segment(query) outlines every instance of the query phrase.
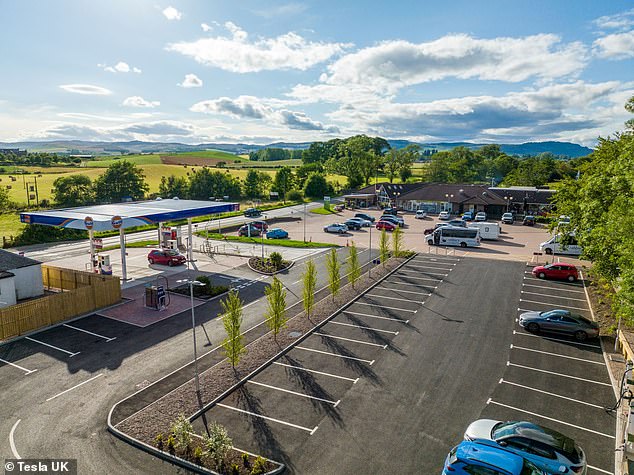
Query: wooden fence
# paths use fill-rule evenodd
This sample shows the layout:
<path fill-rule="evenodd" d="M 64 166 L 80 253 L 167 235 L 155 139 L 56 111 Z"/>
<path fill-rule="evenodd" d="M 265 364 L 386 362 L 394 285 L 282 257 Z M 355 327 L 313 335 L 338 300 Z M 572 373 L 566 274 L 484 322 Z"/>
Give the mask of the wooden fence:
<path fill-rule="evenodd" d="M 0 309 L 0 340 L 13 337 L 75 317 L 121 301 L 121 289 L 118 277 L 100 275 L 79 271 L 46 266 L 42 265 L 42 276 L 44 288 L 58 293 L 37 298 L 9 307 Z"/>

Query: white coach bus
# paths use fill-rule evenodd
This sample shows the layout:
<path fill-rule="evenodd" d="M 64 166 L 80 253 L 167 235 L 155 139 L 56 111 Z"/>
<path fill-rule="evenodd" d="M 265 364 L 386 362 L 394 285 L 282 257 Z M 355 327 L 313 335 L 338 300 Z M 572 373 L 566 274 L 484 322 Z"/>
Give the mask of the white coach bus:
<path fill-rule="evenodd" d="M 469 228 L 454 226 L 443 226 L 438 228 L 432 233 L 426 236 L 427 242 L 430 245 L 450 246 L 471 247 L 475 247 L 480 246 L 480 230 L 477 228 Z"/>

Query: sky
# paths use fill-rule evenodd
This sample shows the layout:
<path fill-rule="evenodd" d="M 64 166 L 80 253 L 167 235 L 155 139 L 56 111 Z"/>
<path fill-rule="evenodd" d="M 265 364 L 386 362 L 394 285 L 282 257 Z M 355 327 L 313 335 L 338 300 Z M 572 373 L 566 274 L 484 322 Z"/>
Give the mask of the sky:
<path fill-rule="evenodd" d="M 568 141 L 593 147 L 599 136 L 607 137 L 622 129 L 628 115 L 623 106 L 634 93 L 634 11 L 632 1 L 561 0 L 417 1 L 330 0 L 300 1 L 139 0 L 0 0 L 0 141 L 67 140 L 120 141 L 134 140 L 189 143 L 233 143 L 312 142 L 361 134 L 422 142 L 516 143 L 547 140 Z"/>

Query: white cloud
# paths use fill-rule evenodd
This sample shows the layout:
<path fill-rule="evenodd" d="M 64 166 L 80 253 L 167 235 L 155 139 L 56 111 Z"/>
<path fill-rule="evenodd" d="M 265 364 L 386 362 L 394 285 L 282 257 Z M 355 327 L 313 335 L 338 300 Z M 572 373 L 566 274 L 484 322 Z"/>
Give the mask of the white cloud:
<path fill-rule="evenodd" d="M 203 81 L 194 74 L 186 74 L 184 79 L 182 83 L 176 84 L 179 86 L 185 88 L 193 88 L 202 87 L 203 85 Z"/>
<path fill-rule="evenodd" d="M 596 26 L 604 30 L 609 29 L 624 30 L 634 26 L 634 9 L 630 10 L 612 15 L 608 15 L 600 17 L 593 21 Z"/>
<path fill-rule="evenodd" d="M 68 92 L 86 95 L 107 95 L 112 94 L 112 91 L 102 87 L 93 85 L 83 84 L 68 84 L 64 85 L 60 85 L 59 87 L 67 92 Z"/>
<path fill-rule="evenodd" d="M 206 23 L 201 23 L 201 28 L 204 32 L 208 32 L 213 30 L 213 27 Z"/>
<path fill-rule="evenodd" d="M 180 20 L 182 17 L 182 13 L 178 10 L 171 6 L 166 7 L 162 12 L 165 17 L 166 18 L 171 21 L 172 20 Z"/>
<path fill-rule="evenodd" d="M 132 96 L 125 99 L 122 104 L 123 106 L 134 107 L 143 107 L 152 108 L 156 107 L 160 105 L 160 101 L 148 101 L 143 98 L 139 96 Z"/>
<path fill-rule="evenodd" d="M 108 72 L 115 73 L 127 73 L 131 71 L 135 73 L 139 74 L 143 71 L 135 66 L 131 68 L 129 64 L 120 60 L 115 66 L 109 66 L 100 62 L 97 66 L 103 69 Z"/>
<path fill-rule="evenodd" d="M 614 60 L 631 58 L 634 57 L 634 30 L 626 32 L 607 35 L 594 41 L 593 46 L 593 50 L 597 56 Z"/>
<path fill-rule="evenodd" d="M 59 123 L 48 127 L 32 135 L 31 138 L 38 139 L 68 139 L 100 141 L 147 140 L 175 141 L 194 137 L 195 127 L 187 123 L 176 121 L 156 121 L 152 122 L 141 122 L 109 127 L 100 127 L 66 123 Z"/>
<path fill-rule="evenodd" d="M 263 38 L 248 42 L 248 34 L 239 27 L 231 22 L 227 22 L 224 27 L 230 32 L 231 36 L 218 36 L 211 38 L 205 38 L 190 42 L 183 42 L 168 44 L 166 50 L 174 51 L 193 58 L 199 63 L 233 72 L 242 73 L 256 72 L 266 70 L 279 70 L 294 69 L 305 70 L 342 52 L 351 45 L 340 43 L 329 43 L 308 41 L 296 33 L 290 32 L 274 38 Z"/>

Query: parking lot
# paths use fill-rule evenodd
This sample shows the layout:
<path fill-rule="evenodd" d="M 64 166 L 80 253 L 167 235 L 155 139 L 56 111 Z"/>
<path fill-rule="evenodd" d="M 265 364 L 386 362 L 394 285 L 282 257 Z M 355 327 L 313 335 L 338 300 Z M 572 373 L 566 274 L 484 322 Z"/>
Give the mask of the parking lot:
<path fill-rule="evenodd" d="M 615 418 L 613 413 L 607 413 L 604 408 L 613 406 L 615 399 L 599 341 L 588 340 L 582 343 L 558 334 L 531 334 L 516 324 L 513 334 L 506 370 L 498 386 L 493 393 L 480 417 L 501 420 L 527 420 L 549 427 L 565 434 L 577 441 L 585 450 L 590 473 L 613 474 L 615 441 Z M 585 294 L 583 281 L 572 283 L 537 279 L 530 274 L 531 266 L 527 266 L 523 280 L 517 315 L 528 310 L 546 311 L 555 308 L 566 309 L 591 319 L 591 314 Z"/>

